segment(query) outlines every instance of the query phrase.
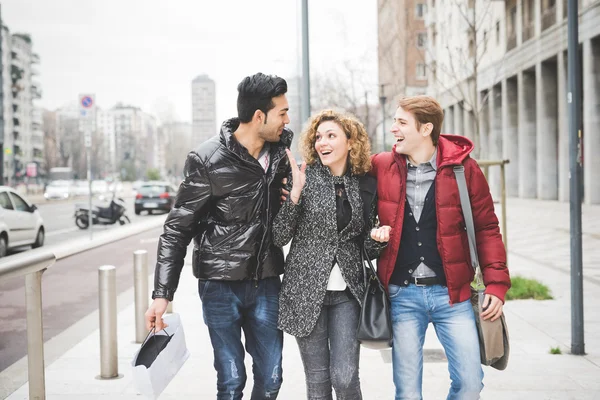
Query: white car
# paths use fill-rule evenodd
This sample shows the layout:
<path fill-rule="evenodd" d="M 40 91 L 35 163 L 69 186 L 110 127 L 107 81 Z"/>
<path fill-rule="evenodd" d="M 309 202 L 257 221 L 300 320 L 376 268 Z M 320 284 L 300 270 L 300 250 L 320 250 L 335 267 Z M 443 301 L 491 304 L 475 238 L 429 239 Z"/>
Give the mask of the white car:
<path fill-rule="evenodd" d="M 43 246 L 45 237 L 45 232 L 42 218 L 36 206 L 31 204 L 24 199 L 11 188 L 4 186 L 0 186 L 0 257 L 4 257 L 9 249 L 29 245 L 35 248 Z"/>
<path fill-rule="evenodd" d="M 49 183 L 46 187 L 45 191 L 44 196 L 46 200 L 57 199 L 68 199 L 72 194 L 72 185 L 70 181 L 62 180 L 56 180 L 58 181 L 53 181 Z"/>

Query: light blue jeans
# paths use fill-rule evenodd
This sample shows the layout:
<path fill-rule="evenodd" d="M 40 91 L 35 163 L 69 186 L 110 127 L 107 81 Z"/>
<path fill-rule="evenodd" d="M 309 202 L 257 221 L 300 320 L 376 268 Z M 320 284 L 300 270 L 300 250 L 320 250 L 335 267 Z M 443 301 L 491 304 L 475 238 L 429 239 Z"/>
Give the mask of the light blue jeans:
<path fill-rule="evenodd" d="M 422 399 L 423 360 L 423 348 L 426 330 L 430 322 L 433 323 L 437 336 L 444 348 L 448 362 L 448 367 L 452 383 L 447 400 L 463 400 L 478 399 L 483 386 L 483 372 L 480 361 L 478 337 L 472 307 L 469 301 L 450 305 L 448 289 L 440 285 L 424 286 L 417 286 L 413 284 L 403 287 L 389 284 L 393 330 L 393 344 L 392 351 L 393 377 L 396 390 L 394 400 Z"/>

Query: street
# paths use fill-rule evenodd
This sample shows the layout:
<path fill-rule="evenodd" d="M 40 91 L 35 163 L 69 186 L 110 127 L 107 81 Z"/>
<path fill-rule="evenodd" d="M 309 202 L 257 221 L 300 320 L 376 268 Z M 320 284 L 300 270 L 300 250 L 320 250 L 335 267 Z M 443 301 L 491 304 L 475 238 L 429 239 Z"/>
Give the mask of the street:
<path fill-rule="evenodd" d="M 117 242 L 60 260 L 44 273 L 43 286 L 44 341 L 47 341 L 98 308 L 98 285 L 97 268 L 102 265 L 113 265 L 117 267 L 117 294 L 133 286 L 132 251 L 143 249 L 148 251 L 148 273 L 152 274 L 156 256 L 156 245 L 162 229 L 157 228 Z M 24 277 L 0 282 L 0 320 L 0 372 L 27 354 L 26 315 Z M 87 199 L 78 199 L 74 201 L 56 202 L 40 202 L 36 203 L 43 218 L 46 229 L 46 247 L 71 241 L 89 235 L 89 231 L 80 229 L 75 226 L 73 215 L 76 203 L 85 203 Z M 129 217 L 133 224 L 149 218 L 161 218 L 144 214 L 137 216 L 133 213 L 133 198 L 125 198 Z M 95 232 L 119 228 L 118 224 L 105 226 L 94 225 Z M 28 247 L 17 249 L 16 252 L 27 251 Z"/>
<path fill-rule="evenodd" d="M 88 207 L 88 197 L 82 197 L 66 201 L 34 201 L 35 199 L 30 199 L 38 208 L 40 213 L 43 218 L 46 231 L 45 245 L 52 245 L 78 238 L 89 236 L 89 231 L 79 229 L 75 224 L 74 214 L 76 205 L 82 205 Z M 127 209 L 127 215 L 132 223 L 152 217 L 145 212 L 138 216 L 134 214 L 134 198 L 131 196 L 123 196 Z M 118 223 L 114 225 L 93 225 L 93 231 L 102 231 L 119 227 Z M 109 201 L 101 201 L 95 198 L 92 205 L 99 206 L 108 206 Z M 16 249 L 9 254 L 28 250 L 30 246 Z"/>

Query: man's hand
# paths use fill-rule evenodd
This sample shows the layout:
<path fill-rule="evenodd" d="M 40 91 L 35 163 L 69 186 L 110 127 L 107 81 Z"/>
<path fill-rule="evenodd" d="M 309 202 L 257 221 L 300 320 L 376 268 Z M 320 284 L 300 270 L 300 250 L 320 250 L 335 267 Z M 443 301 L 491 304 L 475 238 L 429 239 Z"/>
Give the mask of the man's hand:
<path fill-rule="evenodd" d="M 481 311 L 481 318 L 484 320 L 491 319 L 489 320 L 494 321 L 501 317 L 503 310 L 503 304 L 501 300 L 497 297 L 493 295 L 489 294 L 485 294 L 483 304 L 483 308 Z"/>
<path fill-rule="evenodd" d="M 371 238 L 372 239 L 379 242 L 388 242 L 390 238 L 391 227 L 385 225 L 378 228 L 374 228 L 372 229 L 370 234 Z"/>
<path fill-rule="evenodd" d="M 155 298 L 152 303 L 149 307 L 145 314 L 146 327 L 148 331 L 152 329 L 152 328 L 156 328 L 156 331 L 160 331 L 168 326 L 168 325 L 164 323 L 162 317 L 166 310 L 168 305 L 168 300 L 164 298 Z"/>

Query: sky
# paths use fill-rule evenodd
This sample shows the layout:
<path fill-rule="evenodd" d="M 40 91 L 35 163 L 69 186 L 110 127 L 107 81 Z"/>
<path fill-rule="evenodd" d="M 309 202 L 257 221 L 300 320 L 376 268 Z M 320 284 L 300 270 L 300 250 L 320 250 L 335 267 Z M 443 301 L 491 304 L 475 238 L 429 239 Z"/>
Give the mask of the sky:
<path fill-rule="evenodd" d="M 39 76 L 35 77 L 43 92 L 36 105 L 53 110 L 77 100 L 79 93 L 94 93 L 98 106 L 107 109 L 119 102 L 136 106 L 163 119 L 170 115 L 177 120 L 191 121 L 191 81 L 198 75 L 207 74 L 217 82 L 217 119 L 221 121 L 236 115 L 237 84 L 246 76 L 259 72 L 278 75 L 286 78 L 300 74 L 300 0 L 169 0 L 1 0 L 3 22 L 12 33 L 30 33 L 33 43 L 33 51 L 40 55 Z M 310 52 L 311 76 L 339 74 L 345 62 L 357 65 L 376 83 L 377 75 L 377 1 L 309 0 Z"/>

